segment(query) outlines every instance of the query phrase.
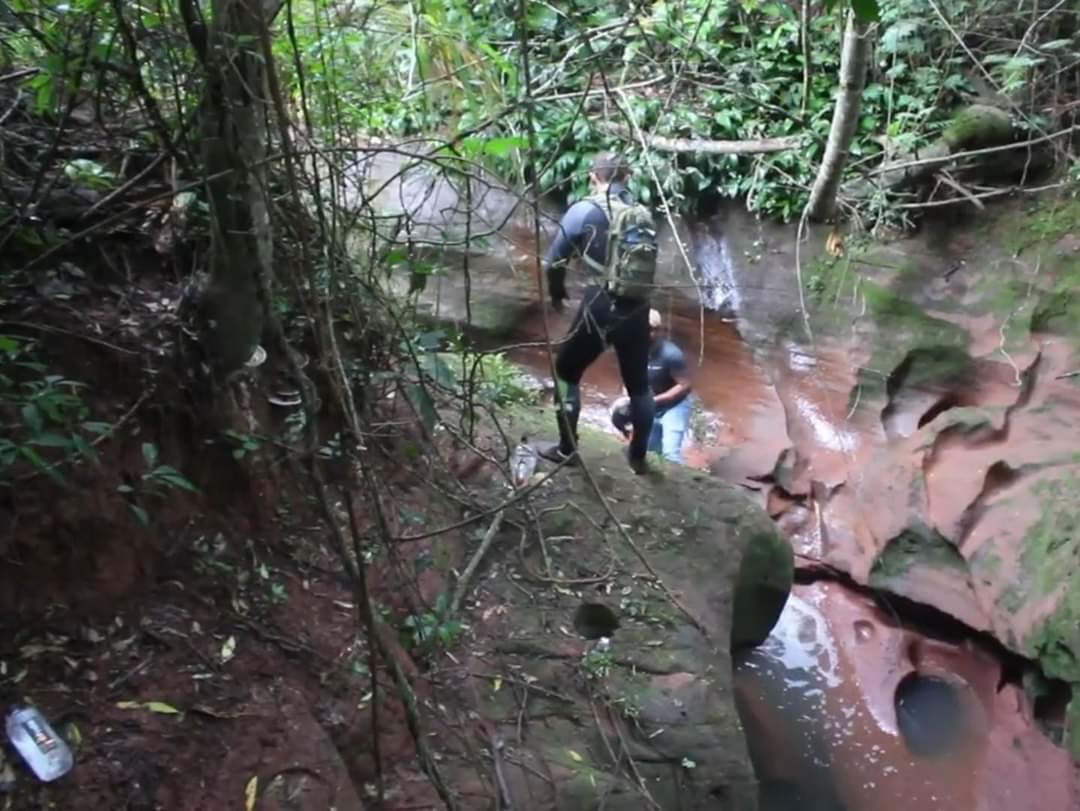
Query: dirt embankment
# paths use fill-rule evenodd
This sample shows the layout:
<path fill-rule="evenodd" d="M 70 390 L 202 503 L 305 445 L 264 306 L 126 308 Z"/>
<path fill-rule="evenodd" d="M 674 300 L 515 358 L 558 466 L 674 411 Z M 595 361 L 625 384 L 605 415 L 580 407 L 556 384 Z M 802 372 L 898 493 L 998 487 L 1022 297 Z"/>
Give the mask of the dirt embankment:
<path fill-rule="evenodd" d="M 85 268 L 54 275 L 64 286 L 62 299 L 27 293 L 0 313 L 19 338 L 35 338 L 37 357 L 67 379 L 82 381 L 86 416 L 112 426 L 89 459 L 58 466 L 59 479 L 25 465 L 5 505 L 0 701 L 38 704 L 77 750 L 74 772 L 52 785 L 40 785 L 22 768 L 0 768 L 11 809 L 54 806 L 155 809 L 258 808 L 413 808 L 439 804 L 438 793 L 415 754 L 407 699 L 362 632 L 353 586 L 334 553 L 304 469 L 285 447 L 296 409 L 269 405 L 282 383 L 273 356 L 233 391 L 252 429 L 242 434 L 211 419 L 215 406 L 179 360 L 187 351 L 179 288 L 151 273 L 124 287 Z M 381 483 L 391 543 L 371 539 L 365 548 L 382 646 L 406 676 L 431 760 L 460 809 L 490 808 L 498 795 L 522 808 L 753 808 L 757 787 L 732 697 L 730 645 L 761 642 L 779 613 L 792 579 L 790 550 L 761 511 L 724 484 L 682 470 L 636 479 L 610 438 L 589 434 L 586 458 L 605 498 L 599 500 L 579 471 L 541 470 L 529 497 L 506 506 L 501 528 L 451 616 L 446 602 L 495 514 L 484 514 L 511 495 L 490 458 L 505 452 L 498 432 L 482 430 L 474 448 L 442 438 L 431 444 L 402 407 L 392 407 L 370 440 L 369 457 Z M 328 449 L 329 490 L 344 502 L 344 472 L 332 458 L 335 421 L 329 414 L 319 432 Z M 374 524 L 372 504 L 352 493 L 363 532 Z M 523 412 L 509 430 L 534 432 L 536 415 Z M 184 482 L 158 481 L 163 464 Z"/>

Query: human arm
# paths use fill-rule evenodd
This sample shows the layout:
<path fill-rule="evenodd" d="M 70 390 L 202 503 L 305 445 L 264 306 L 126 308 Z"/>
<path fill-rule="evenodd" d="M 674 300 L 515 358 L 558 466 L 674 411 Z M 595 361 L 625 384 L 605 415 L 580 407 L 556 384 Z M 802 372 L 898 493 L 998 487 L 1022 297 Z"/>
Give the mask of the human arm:
<path fill-rule="evenodd" d="M 580 252 L 580 246 L 588 228 L 596 227 L 588 222 L 590 213 L 596 207 L 589 203 L 582 201 L 571 206 L 561 219 L 555 238 L 548 248 L 543 261 L 550 299 L 558 308 L 562 301 L 569 297 L 565 286 L 565 279 L 568 262 L 575 252 Z"/>

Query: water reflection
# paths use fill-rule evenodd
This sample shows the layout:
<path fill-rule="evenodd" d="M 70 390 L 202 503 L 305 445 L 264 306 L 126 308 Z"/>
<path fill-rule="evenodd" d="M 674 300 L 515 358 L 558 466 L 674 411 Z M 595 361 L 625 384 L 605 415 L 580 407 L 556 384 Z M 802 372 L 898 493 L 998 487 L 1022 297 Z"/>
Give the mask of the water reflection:
<path fill-rule="evenodd" d="M 975 797 L 982 770 L 988 768 L 984 708 L 972 685 L 945 670 L 922 673 L 911 658 L 913 634 L 895 626 L 873 603 L 835 583 L 797 586 L 767 643 L 740 656 L 735 665 L 736 696 L 762 789 L 762 807 L 768 811 L 902 811 L 912 808 L 1005 808 Z M 969 669 L 987 666 L 984 659 L 943 643 L 926 643 L 940 649 L 940 656 L 966 657 Z"/>

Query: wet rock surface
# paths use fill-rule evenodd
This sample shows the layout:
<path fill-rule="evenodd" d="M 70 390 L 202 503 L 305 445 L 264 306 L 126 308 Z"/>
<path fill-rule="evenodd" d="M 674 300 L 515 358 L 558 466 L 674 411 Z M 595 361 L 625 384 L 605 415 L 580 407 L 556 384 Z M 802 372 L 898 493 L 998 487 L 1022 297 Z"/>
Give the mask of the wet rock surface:
<path fill-rule="evenodd" d="M 1047 293 L 1071 282 L 1080 269 L 1072 255 L 1038 239 L 1023 239 L 1071 219 L 1075 202 L 1051 201 L 1028 212 L 1006 214 L 988 229 L 990 239 L 974 248 L 962 271 L 944 283 L 934 262 L 912 258 L 916 246 L 911 240 L 879 252 L 877 264 L 903 268 L 888 274 L 849 268 L 848 294 L 865 301 L 868 324 L 858 329 L 857 350 L 864 357 L 854 386 L 842 370 L 825 382 L 801 378 L 790 362 L 777 378 L 792 444 L 768 484 L 789 494 L 791 471 L 799 471 L 801 499 L 820 518 L 788 525 L 798 553 L 847 573 L 859 581 L 943 611 L 975 630 L 987 630 L 1013 651 L 1037 661 L 1047 675 L 1076 684 L 1078 647 L 1075 578 L 1080 548 L 1072 530 L 1074 510 L 1064 494 L 1075 490 L 1078 443 L 1072 428 L 1080 417 L 1080 392 L 1071 373 L 1077 365 L 1075 335 L 1059 323 L 1054 331 L 1038 330 L 1030 317 Z M 827 323 L 819 347 L 833 353 L 855 344 Z M 846 432 L 854 437 L 839 455 L 826 439 Z M 1001 255 L 1018 240 L 1024 241 L 1019 252 L 1004 260 Z M 801 402 L 807 395 L 819 405 L 816 413 Z M 773 509 L 783 525 L 784 510 Z"/>
<path fill-rule="evenodd" d="M 699 407 L 721 427 L 702 444 L 697 430 L 687 458 L 722 478 L 758 492 L 761 504 L 795 548 L 797 564 L 808 572 L 837 574 L 951 615 L 972 632 L 987 632 L 1052 678 L 1080 687 L 1080 600 L 1075 573 L 1080 560 L 1079 518 L 1070 500 L 1078 482 L 1080 395 L 1078 367 L 1080 259 L 1073 232 L 1080 216 L 1076 200 L 1049 198 L 1027 205 L 1013 203 L 989 209 L 971 221 L 929 220 L 919 235 L 842 249 L 839 256 L 824 256 L 825 229 L 815 229 L 799 253 L 804 292 L 797 290 L 794 230 L 758 222 L 734 209 L 681 229 L 696 267 L 688 282 L 674 273 L 661 303 L 676 339 L 694 359 Z M 1057 755 L 1009 760 L 1009 736 L 1038 736 L 1052 754 L 1068 742 L 1065 730 L 1080 730 L 1080 699 L 1066 720 L 1067 697 L 1035 719 L 1033 698 L 1007 678 L 979 735 L 1010 765 L 1018 785 L 1037 786 L 1048 780 L 1066 789 L 1062 808 L 1076 806 L 1074 787 Z M 605 357 L 585 378 L 586 420 L 603 425 L 609 400 L 622 393 L 614 358 Z M 522 293 L 513 335 L 533 340 L 563 335 L 570 315 L 548 318 Z M 997 808 L 998 784 L 984 771 L 954 808 Z M 734 325 L 698 305 L 722 287 L 738 313 Z M 894 806 L 873 804 L 866 796 L 852 808 L 906 807 L 901 798 L 940 808 L 939 799 L 898 791 Z M 519 349 L 511 357 L 546 376 L 547 351 Z M 807 334 L 801 301 L 808 305 L 813 336 Z"/>

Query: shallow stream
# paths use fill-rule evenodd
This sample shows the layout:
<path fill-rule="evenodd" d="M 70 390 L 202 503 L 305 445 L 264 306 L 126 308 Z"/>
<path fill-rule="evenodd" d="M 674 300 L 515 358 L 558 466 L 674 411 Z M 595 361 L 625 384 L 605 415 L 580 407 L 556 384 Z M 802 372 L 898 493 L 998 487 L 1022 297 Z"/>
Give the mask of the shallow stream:
<path fill-rule="evenodd" d="M 1034 722 L 1029 703 L 1013 675 L 1005 679 L 1002 655 L 970 634 L 941 638 L 934 628 L 907 621 L 857 590 L 833 580 L 797 586 L 768 642 L 736 659 L 736 690 L 762 792 L 763 811 L 905 811 L 913 808 L 981 811 L 1071 807 L 1072 797 L 1062 779 L 1067 762 Z M 687 296 L 672 296 L 663 308 L 672 336 L 693 362 L 696 406 L 686 462 L 753 491 L 793 542 L 800 566 L 812 566 L 828 554 L 824 537 L 858 521 L 858 511 L 834 504 L 826 516 L 817 505 L 813 487 L 838 488 L 861 470 L 889 439 L 877 409 L 850 402 L 868 352 L 858 339 L 816 339 L 812 345 L 784 339 L 767 342 L 728 314 L 727 307 L 702 308 Z M 607 408 L 623 392 L 614 353 L 608 352 L 586 373 L 583 421 L 610 431 Z M 535 345 L 511 350 L 510 357 L 543 380 L 549 376 L 547 348 Z M 513 339 L 526 342 L 544 337 L 543 316 L 535 310 L 518 324 Z M 549 320 L 548 329 L 556 337 L 564 333 L 570 314 Z M 698 259 L 728 257 L 732 250 L 714 245 Z"/>
<path fill-rule="evenodd" d="M 661 280 L 666 288 L 656 301 L 675 340 L 692 360 L 696 406 L 686 455 L 688 464 L 752 491 L 792 543 L 802 576 L 767 643 L 736 658 L 736 690 L 766 811 L 1026 811 L 1076 808 L 1076 771 L 1068 754 L 1045 734 L 1048 728 L 1060 739 L 1063 703 L 1037 717 L 1017 665 L 988 634 L 1012 634 L 1012 619 L 991 614 L 1010 569 L 975 568 L 992 556 L 1015 568 L 1034 501 L 994 499 L 1026 470 L 1040 471 L 1074 448 L 1060 446 L 1080 414 L 1080 391 L 1071 385 L 1068 353 L 1051 341 L 1006 344 L 1009 317 L 968 316 L 966 308 L 997 275 L 1017 270 L 1016 258 L 987 253 L 975 233 L 931 221 L 921 236 L 903 241 L 884 262 L 846 269 L 828 298 L 848 313 L 830 334 L 808 337 L 800 322 L 794 228 L 762 223 L 734 205 L 699 223 L 676 223 L 694 272 L 669 231 L 661 240 Z M 433 315 L 473 333 L 545 382 L 550 378 L 547 340 L 565 335 L 573 313 L 545 313 L 540 300 L 531 228 L 507 213 L 495 244 L 483 252 L 451 256 L 470 282 L 440 277 L 423 296 Z M 588 370 L 583 384 L 583 422 L 609 430 L 608 408 L 623 393 L 615 357 L 609 351 Z M 945 556 L 911 567 L 902 542 L 900 578 L 883 545 L 904 540 L 913 531 Z M 511 211 L 513 195 L 494 192 L 484 199 L 491 212 Z M 941 357 L 964 356 L 956 375 L 941 375 Z M 954 421 L 923 432 L 923 426 L 951 410 Z M 949 621 L 937 623 L 918 606 L 934 605 Z M 918 361 L 938 376 L 928 387 Z M 803 257 L 814 255 L 821 245 L 804 244 Z M 910 346 L 927 346 L 926 355 L 913 357 Z"/>

